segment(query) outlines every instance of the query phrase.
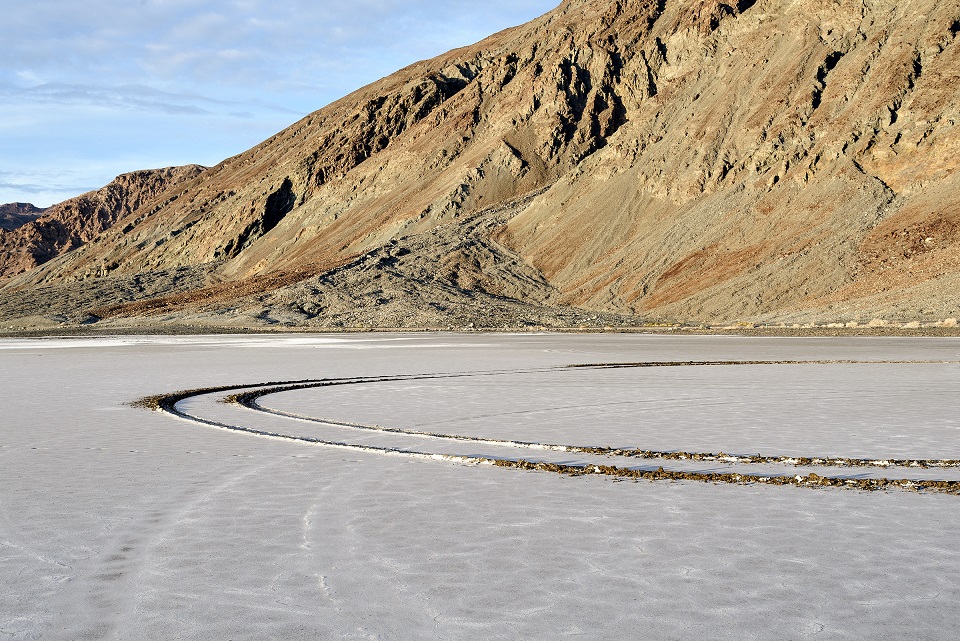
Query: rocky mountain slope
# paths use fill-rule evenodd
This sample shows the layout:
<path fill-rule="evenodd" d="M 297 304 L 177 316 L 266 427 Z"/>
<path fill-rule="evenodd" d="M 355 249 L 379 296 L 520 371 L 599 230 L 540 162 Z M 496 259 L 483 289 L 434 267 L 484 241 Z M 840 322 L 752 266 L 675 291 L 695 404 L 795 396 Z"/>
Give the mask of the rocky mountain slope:
<path fill-rule="evenodd" d="M 252 149 L 129 206 L 80 245 L 33 269 L 4 257 L 3 319 L 42 315 L 43 292 L 87 292 L 62 317 L 307 325 L 440 326 L 470 322 L 628 323 L 646 320 L 788 322 L 946 319 L 960 315 L 960 93 L 960 3 L 880 0 L 568 0 L 545 16 L 467 47 L 406 68 L 320 110 Z M 120 285 L 143 275 L 193 274 L 176 293 Z"/>
<path fill-rule="evenodd" d="M 205 168 L 195 165 L 154 170 L 143 170 L 121 175 L 105 187 L 63 202 L 42 211 L 41 215 L 13 229 L 0 230 L 0 278 L 13 276 L 29 270 L 95 239 L 118 220 L 140 209 L 151 206 L 162 207 L 164 203 L 155 203 L 156 197 L 168 189 L 198 176 Z"/>
<path fill-rule="evenodd" d="M 11 230 L 33 221 L 40 217 L 43 213 L 44 209 L 36 207 L 29 203 L 10 203 L 0 205 L 0 230 Z"/>

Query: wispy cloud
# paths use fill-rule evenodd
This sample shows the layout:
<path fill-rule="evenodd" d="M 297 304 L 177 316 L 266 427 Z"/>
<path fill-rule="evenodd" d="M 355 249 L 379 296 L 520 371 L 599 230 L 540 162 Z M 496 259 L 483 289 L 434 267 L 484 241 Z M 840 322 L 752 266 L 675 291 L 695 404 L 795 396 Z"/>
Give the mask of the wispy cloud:
<path fill-rule="evenodd" d="M 0 21 L 1 73 L 24 86 L 59 83 L 74 85 L 141 84 L 176 92 L 186 90 L 238 99 L 254 96 L 265 88 L 303 84 L 311 75 L 317 88 L 328 87 L 337 94 L 314 95 L 315 108 L 414 60 L 441 53 L 537 15 L 555 5 L 557 0 L 451 0 L 441 3 L 418 0 L 286 0 L 208 0 L 202 3 L 177 0 L 87 0 L 81 4 L 67 0 L 35 0 L 4 7 L 4 21 Z M 340 61 L 347 68 L 341 73 L 330 61 Z"/>
<path fill-rule="evenodd" d="M 30 194 L 39 194 L 51 191 L 51 186 L 13 180 L 7 180 L 3 178 L 4 172 L 0 172 L 0 190 L 12 190 Z M 67 186 L 66 189 L 71 191 L 79 186 Z M 65 186 L 60 186 L 61 190 Z M 55 187 L 54 191 L 58 191 Z"/>
<path fill-rule="evenodd" d="M 0 84 L 0 102 L 7 103 L 61 105 L 86 105 L 114 109 L 127 109 L 186 115 L 209 115 L 214 114 L 243 117 L 252 117 L 251 106 L 257 112 L 274 112 L 280 114 L 301 115 L 296 111 L 258 100 L 246 101 L 218 99 L 189 92 L 173 93 L 142 85 L 101 86 L 60 83 L 47 83 L 24 88 Z"/>
<path fill-rule="evenodd" d="M 7 171 L 0 187 L 0 202 L 42 192 L 50 199 L 68 189 L 78 193 L 101 186 L 122 171 L 187 162 L 210 164 L 242 151 L 312 111 L 407 64 L 477 40 L 493 32 L 526 21 L 554 7 L 560 0 L 450 0 L 442 2 L 419 0 L 123 0 L 36 0 L 5 5 L 0 27 L 0 171 Z M 66 162 L 79 171 L 75 181 L 53 178 Z M 34 178 L 10 179 L 12 170 L 28 172 Z"/>
<path fill-rule="evenodd" d="M 27 172 L 0 171 L 0 198 L 1 202 L 28 201 L 45 206 L 62 201 L 90 190 L 85 186 L 83 172 L 59 171 L 50 169 L 38 174 Z M 3 198 L 3 195 L 22 194 L 21 198 Z"/>

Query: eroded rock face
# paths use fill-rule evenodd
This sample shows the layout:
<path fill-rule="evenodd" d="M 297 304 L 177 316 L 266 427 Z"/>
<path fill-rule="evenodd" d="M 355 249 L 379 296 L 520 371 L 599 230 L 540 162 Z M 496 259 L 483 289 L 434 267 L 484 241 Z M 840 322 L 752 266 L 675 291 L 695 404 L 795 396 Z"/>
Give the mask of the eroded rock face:
<path fill-rule="evenodd" d="M 922 11 L 896 3 L 756 2 L 738 12 L 724 3 L 668 3 L 641 47 L 657 93 L 626 114 L 627 121 L 607 145 L 558 182 L 540 201 L 508 224 L 499 237 L 532 261 L 564 295 L 563 302 L 691 319 L 787 318 L 812 310 L 819 315 L 884 315 L 893 301 L 911 302 L 912 313 L 949 314 L 960 302 L 955 282 L 958 243 L 948 240 L 956 191 L 957 95 L 946 97 L 956 83 L 960 46 L 955 44 L 960 6 L 928 3 Z M 923 266 L 916 251 L 876 261 L 881 229 L 906 227 L 939 230 L 934 241 L 923 240 Z M 921 302 L 914 287 L 926 281 L 931 286 Z M 888 303 L 864 299 L 882 290 Z M 900 284 L 893 275 L 913 274 Z"/>
<path fill-rule="evenodd" d="M 468 47 L 413 65 L 324 108 L 256 147 L 201 174 L 148 206 L 130 205 L 124 220 L 72 251 L 7 283 L 20 289 L 84 278 L 216 264 L 218 278 L 228 282 L 290 282 L 265 275 L 302 272 L 311 278 L 406 238 L 452 289 L 467 297 L 496 283 L 538 281 L 535 304 L 572 305 L 601 312 L 708 322 L 744 319 L 783 321 L 897 316 L 943 318 L 960 314 L 960 236 L 957 232 L 960 87 L 960 6 L 955 3 L 833 0 L 567 0 L 547 15 Z M 538 194 L 497 225 L 481 225 L 489 252 L 430 244 L 435 227 L 463 228 L 463 238 L 505 204 L 529 193 Z M 377 291 L 377 268 L 347 279 L 359 291 Z M 418 284 L 392 275 L 394 298 Z M 296 303 L 321 308 L 331 291 L 315 287 L 317 300 Z M 523 301 L 525 288 L 503 290 Z"/>
<path fill-rule="evenodd" d="M 36 207 L 29 203 L 9 203 L 0 205 L 0 230 L 10 230 L 15 229 L 27 223 L 35 220 L 43 214 L 44 209 Z"/>
<path fill-rule="evenodd" d="M 0 232 L 0 278 L 20 274 L 93 240 L 120 219 L 154 202 L 165 191 L 199 175 L 205 169 L 197 165 L 153 170 L 143 170 L 121 175 L 105 187 L 55 205 L 42 211 L 42 215 L 14 229 Z"/>

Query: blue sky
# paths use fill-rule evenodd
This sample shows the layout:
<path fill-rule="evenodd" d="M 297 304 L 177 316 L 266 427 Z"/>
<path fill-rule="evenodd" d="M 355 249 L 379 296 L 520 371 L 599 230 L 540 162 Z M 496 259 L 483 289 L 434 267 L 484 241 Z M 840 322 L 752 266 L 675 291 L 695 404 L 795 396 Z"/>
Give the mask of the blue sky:
<path fill-rule="evenodd" d="M 0 203 L 20 201 L 46 206 L 108 183 L 117 174 L 137 169 L 192 163 L 211 165 L 247 149 L 325 104 L 408 64 L 478 40 L 498 30 L 528 21 L 558 5 L 560 0 L 447 0 L 439 3 L 414 0 L 96 0 L 35 0 L 5 3 L 0 28 Z"/>

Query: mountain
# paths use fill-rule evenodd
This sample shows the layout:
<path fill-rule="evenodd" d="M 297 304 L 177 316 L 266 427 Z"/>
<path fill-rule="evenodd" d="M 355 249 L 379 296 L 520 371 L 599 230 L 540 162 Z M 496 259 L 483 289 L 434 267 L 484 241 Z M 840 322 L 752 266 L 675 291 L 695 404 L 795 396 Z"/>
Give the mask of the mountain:
<path fill-rule="evenodd" d="M 126 208 L 81 244 L 21 274 L 7 267 L 0 318 L 34 316 L 244 324 L 412 326 L 633 323 L 662 319 L 696 322 L 865 322 L 875 318 L 930 321 L 960 316 L 960 44 L 960 3 L 822 0 L 569 0 L 537 20 L 397 72 L 306 117 L 258 146 Z"/>
<path fill-rule="evenodd" d="M 43 214 L 44 209 L 36 207 L 29 203 L 19 203 L 0 204 L 0 230 L 12 230 L 36 219 Z"/>
<path fill-rule="evenodd" d="M 119 176 L 107 186 L 55 205 L 13 229 L 0 231 L 0 279 L 25 272 L 54 258 L 92 241 L 117 221 L 133 212 L 152 205 L 161 207 L 164 203 L 155 203 L 155 198 L 166 190 L 198 175 L 205 168 L 195 165 L 183 167 L 137 171 Z"/>

